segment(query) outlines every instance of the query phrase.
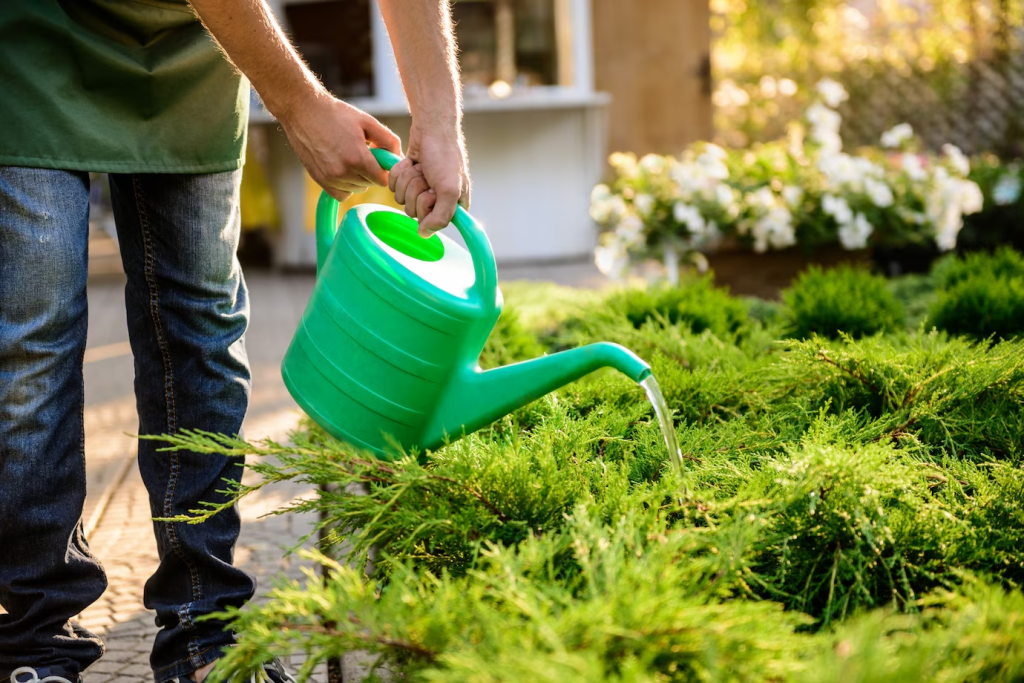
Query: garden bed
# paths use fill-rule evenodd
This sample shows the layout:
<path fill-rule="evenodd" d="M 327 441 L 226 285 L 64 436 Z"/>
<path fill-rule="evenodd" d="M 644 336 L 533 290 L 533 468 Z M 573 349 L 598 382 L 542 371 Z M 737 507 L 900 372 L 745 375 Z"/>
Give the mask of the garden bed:
<path fill-rule="evenodd" d="M 412 457 L 388 464 L 353 451 L 308 424 L 289 445 L 244 443 L 205 434 L 172 438 L 175 447 L 277 456 L 251 465 L 270 483 L 292 479 L 336 487 L 295 508 L 316 511 L 350 544 L 349 567 L 323 557 L 328 577 L 279 585 L 267 603 L 231 612 L 240 640 L 223 661 L 237 676 L 273 654 L 307 653 L 309 665 L 354 649 L 371 650 L 411 681 L 1010 681 L 1024 677 L 1024 340 L 1024 297 L 1009 296 L 1024 282 L 1024 258 L 1006 251 L 995 257 L 942 262 L 929 277 L 887 282 L 858 270 L 812 271 L 797 281 L 779 303 L 734 298 L 701 278 L 671 289 L 582 292 L 549 286 L 507 286 L 508 307 L 482 358 L 493 366 L 596 340 L 619 341 L 650 361 L 672 410 L 686 468 L 680 476 L 670 466 L 656 419 L 640 388 L 612 372 L 595 373 L 420 461 Z M 964 323 L 957 306 L 981 300 L 989 315 Z M 362 573 L 371 547 L 377 550 L 372 580 Z M 343 492 L 350 483 L 368 488 L 364 497 Z M 956 336 L 937 328 L 961 325 Z"/>

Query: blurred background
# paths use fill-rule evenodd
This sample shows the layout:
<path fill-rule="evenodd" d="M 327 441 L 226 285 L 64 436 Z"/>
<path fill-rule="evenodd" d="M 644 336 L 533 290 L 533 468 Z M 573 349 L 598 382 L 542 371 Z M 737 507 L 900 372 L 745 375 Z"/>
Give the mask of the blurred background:
<path fill-rule="evenodd" d="M 963 215 L 957 249 L 988 248 L 1000 243 L 1020 243 L 1019 157 L 1024 151 L 1024 60 L 1021 0 L 467 0 L 455 0 L 453 7 L 465 93 L 465 127 L 474 184 L 473 213 L 486 225 L 500 263 L 509 274 L 591 284 L 620 275 L 621 268 L 601 268 L 600 243 L 625 222 L 592 197 L 593 188 L 605 182 L 632 210 L 631 194 L 646 194 L 608 160 L 609 154 L 658 155 L 670 165 L 709 141 L 731 154 L 761 152 L 775 142 L 812 135 L 821 79 L 840 84 L 845 96 L 833 104 L 843 151 L 880 148 L 884 132 L 906 125 L 914 135 L 896 151 L 941 155 L 950 144 L 971 158 L 971 177 L 988 198 L 985 210 Z M 374 0 L 270 0 L 270 4 L 308 63 L 333 93 L 376 116 L 407 140 L 410 119 L 383 22 Z M 242 198 L 244 237 L 239 254 L 249 268 L 308 270 L 314 267 L 313 210 L 319 192 L 288 147 L 285 135 L 253 94 Z M 706 255 L 722 281 L 750 269 L 752 230 L 741 223 L 757 218 L 742 194 L 774 178 L 752 178 L 750 159 L 728 164 L 737 220 L 714 223 L 727 238 L 696 242 L 691 227 L 677 216 L 641 216 L 643 240 L 605 239 L 621 262 L 665 261 L 665 250 Z M 804 229 L 815 221 L 788 206 L 795 238 L 768 240 L 770 254 L 756 262 L 784 279 L 809 258 L 830 261 L 850 254 L 828 255 L 839 248 L 841 221 L 829 228 Z M 882 232 L 884 220 L 873 220 L 869 259 L 898 272 L 924 267 L 943 250 L 921 237 L 908 240 L 906 225 Z M 94 183 L 94 275 L 119 270 L 103 183 Z M 373 190 L 349 202 L 393 203 L 386 190 Z M 811 191 L 815 179 L 789 178 L 779 171 L 777 181 Z M 1001 181 L 999 203 L 991 198 Z"/>

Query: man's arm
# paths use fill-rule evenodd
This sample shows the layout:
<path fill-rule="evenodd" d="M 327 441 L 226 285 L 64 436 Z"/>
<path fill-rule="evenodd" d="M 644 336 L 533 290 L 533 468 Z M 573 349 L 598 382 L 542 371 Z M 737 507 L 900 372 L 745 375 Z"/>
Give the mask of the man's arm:
<path fill-rule="evenodd" d="M 412 124 L 407 157 L 392 170 L 389 182 L 398 202 L 405 205 L 407 213 L 420 219 L 420 231 L 425 237 L 449 224 L 458 202 L 469 207 L 470 182 L 462 133 L 461 90 L 448 0 L 378 0 L 390 36 L 412 115 Z"/>
<path fill-rule="evenodd" d="M 316 182 L 340 201 L 372 184 L 385 184 L 388 179 L 366 148 L 366 141 L 401 154 L 399 138 L 371 116 L 333 97 L 302 62 L 263 0 L 190 0 L 193 8 L 235 66 L 248 77 L 269 111 L 280 121 L 297 155 Z M 468 180 L 461 136 L 460 88 L 454 62 L 454 50 L 448 6 L 444 0 L 381 0 L 414 119 L 409 151 L 411 158 L 391 173 L 392 190 L 404 179 L 400 203 L 408 202 L 407 212 L 421 219 L 421 232 L 429 233 L 448 225 L 457 200 L 464 194 L 468 202 Z"/>
<path fill-rule="evenodd" d="M 268 109 L 281 123 L 294 150 L 314 180 L 333 196 L 342 201 L 355 192 L 362 192 L 369 184 L 386 185 L 387 177 L 367 149 L 366 141 L 400 154 L 400 141 L 392 132 L 369 115 L 334 98 L 308 69 L 292 47 L 264 0 L 191 0 L 192 7 L 235 66 L 247 76 Z"/>

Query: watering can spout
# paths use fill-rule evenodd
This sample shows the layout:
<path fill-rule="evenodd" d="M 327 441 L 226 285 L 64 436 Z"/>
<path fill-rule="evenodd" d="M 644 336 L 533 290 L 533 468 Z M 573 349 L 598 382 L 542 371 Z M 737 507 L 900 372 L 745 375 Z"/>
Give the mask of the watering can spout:
<path fill-rule="evenodd" d="M 619 344 L 602 342 L 486 371 L 468 370 L 453 381 L 423 443 L 440 443 L 446 438 L 455 439 L 472 432 L 557 389 L 603 367 L 612 367 L 638 383 L 651 376 L 650 366 L 635 354 Z"/>

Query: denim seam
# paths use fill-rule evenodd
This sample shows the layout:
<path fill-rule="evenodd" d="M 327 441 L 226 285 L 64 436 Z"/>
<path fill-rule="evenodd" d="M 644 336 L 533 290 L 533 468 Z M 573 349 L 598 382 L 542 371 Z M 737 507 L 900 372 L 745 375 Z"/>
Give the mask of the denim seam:
<path fill-rule="evenodd" d="M 159 291 L 155 276 L 155 250 L 150 229 L 149 219 L 142 197 L 142 188 L 140 178 L 136 175 L 132 178 L 141 234 L 143 239 L 145 260 L 144 272 L 149 292 L 150 312 L 158 347 L 160 351 L 164 367 L 165 399 L 168 432 L 174 433 L 177 428 L 173 370 L 166 338 L 164 334 L 159 311 Z M 165 522 L 170 545 L 189 570 L 192 601 L 202 600 L 202 586 L 198 571 L 191 559 L 184 553 L 178 540 L 173 522 Z M 180 460 L 176 451 L 170 453 L 170 472 L 164 500 L 164 517 L 173 517 L 172 501 L 180 468 Z M 189 638 L 188 649 L 191 657 L 198 656 L 198 644 L 194 636 Z"/>
<path fill-rule="evenodd" d="M 193 672 L 211 662 L 203 662 L 201 657 L 212 650 L 223 648 L 230 643 L 212 645 L 186 657 L 171 663 L 158 669 L 154 670 L 154 676 L 159 678 L 160 674 L 183 664 L 188 664 L 193 667 Z M 195 662 L 202 662 L 198 664 Z"/>

